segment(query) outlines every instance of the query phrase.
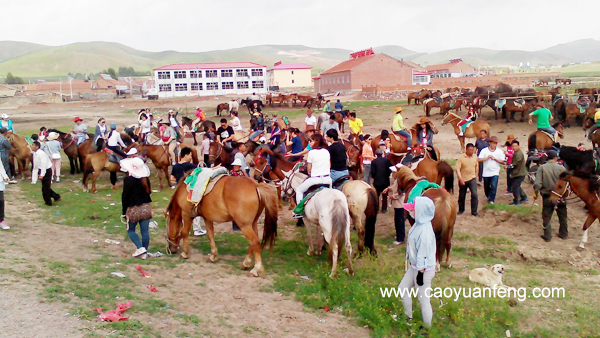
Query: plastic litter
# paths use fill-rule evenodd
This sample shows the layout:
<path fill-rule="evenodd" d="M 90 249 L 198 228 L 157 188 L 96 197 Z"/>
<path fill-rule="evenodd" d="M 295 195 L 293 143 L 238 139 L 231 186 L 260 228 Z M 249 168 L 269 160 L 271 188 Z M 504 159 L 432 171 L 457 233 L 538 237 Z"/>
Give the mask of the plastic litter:
<path fill-rule="evenodd" d="M 110 244 L 118 244 L 116 245 L 120 244 L 120 242 L 115 240 L 110 239 L 106 239 L 105 242 L 105 243 Z"/>
<path fill-rule="evenodd" d="M 117 204 L 113 203 L 110 203 L 110 206 L 115 206 Z"/>
<path fill-rule="evenodd" d="M 308 276 L 302 275 L 300 276 L 299 277 L 299 278 L 305 280 L 309 280 L 310 278 Z"/>
<path fill-rule="evenodd" d="M 158 290 L 152 285 L 154 284 L 149 284 L 151 285 L 146 285 L 147 288 L 152 292 L 158 292 Z"/>
<path fill-rule="evenodd" d="M 510 338 L 511 336 L 510 330 L 506 330 L 506 332 L 505 333 L 507 338 Z"/>
<path fill-rule="evenodd" d="M 158 229 L 158 225 L 157 221 L 152 220 L 151 222 L 150 220 L 149 227 L 151 229 Z"/>
<path fill-rule="evenodd" d="M 110 208 L 108 207 L 103 207 L 103 209 L 108 210 Z"/>
<path fill-rule="evenodd" d="M 92 308 L 97 311 L 99 315 L 97 316 L 103 321 L 108 321 L 112 322 L 119 321 L 125 321 L 129 319 L 129 317 L 123 317 L 122 312 L 126 311 L 132 307 L 132 303 L 133 302 L 129 301 L 125 304 L 121 303 L 116 303 L 116 309 L 105 312 L 102 311 L 102 308 L 98 307 Z"/>
<path fill-rule="evenodd" d="M 113 272 L 110 274 L 120 278 L 124 278 L 126 277 L 123 273 L 119 272 Z"/>
<path fill-rule="evenodd" d="M 143 277 L 150 278 L 151 278 L 151 275 L 144 270 L 140 265 L 136 266 L 135 269 L 136 269 L 141 273 Z"/>
<path fill-rule="evenodd" d="M 113 196 L 110 194 L 105 195 L 108 197 L 109 197 Z"/>

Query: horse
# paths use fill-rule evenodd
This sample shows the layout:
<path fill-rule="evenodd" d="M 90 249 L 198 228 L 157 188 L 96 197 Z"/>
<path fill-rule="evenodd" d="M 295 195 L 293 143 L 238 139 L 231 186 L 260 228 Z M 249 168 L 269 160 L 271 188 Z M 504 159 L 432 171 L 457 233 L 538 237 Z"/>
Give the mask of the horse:
<path fill-rule="evenodd" d="M 308 95 L 297 95 L 298 99 L 298 101 L 303 102 L 303 101 L 305 102 L 303 107 L 310 108 L 314 102 L 314 98 L 312 96 Z"/>
<path fill-rule="evenodd" d="M 406 153 L 408 151 L 408 147 L 407 142 L 405 138 L 393 133 L 388 133 L 391 144 L 391 150 L 390 148 L 391 153 L 398 154 Z M 382 134 L 388 130 L 384 130 L 381 134 L 373 137 L 371 144 L 372 149 L 375 151 L 379 146 L 379 142 L 382 137 Z M 412 140 L 414 144 L 416 141 L 416 131 L 411 128 Z"/>
<path fill-rule="evenodd" d="M 239 102 L 237 99 L 232 99 L 232 100 L 228 102 L 228 108 L 229 112 L 238 112 L 239 110 L 240 103 Z"/>
<path fill-rule="evenodd" d="M 102 171 L 107 169 L 111 174 L 111 180 L 112 188 L 116 189 L 115 183 L 117 178 L 116 175 L 121 170 L 119 163 L 110 162 L 108 153 L 102 152 L 96 152 L 86 156 L 83 168 L 83 178 L 82 183 L 84 187 L 84 192 L 97 193 L 96 185 L 96 181 Z M 88 190 L 88 182 L 91 176 L 92 184 L 91 190 Z M 127 152 L 129 149 L 125 148 Z"/>
<path fill-rule="evenodd" d="M 454 102 L 448 101 L 443 101 L 440 107 L 440 113 L 444 114 L 452 110 L 455 110 L 455 112 L 461 111 L 462 110 L 462 106 L 464 103 L 465 99 L 459 98 L 460 99 L 456 99 Z"/>
<path fill-rule="evenodd" d="M 232 157 L 231 155 L 232 149 L 223 146 L 218 142 L 211 142 L 209 148 L 209 162 L 215 166 L 221 164 L 225 166 L 229 166 L 231 162 Z"/>
<path fill-rule="evenodd" d="M 442 113 L 441 108 L 442 104 L 444 103 L 445 99 L 440 103 L 439 103 L 435 100 L 432 98 L 431 98 L 424 101 L 423 102 L 423 109 L 426 114 L 427 117 L 430 117 L 430 113 L 432 108 L 436 108 L 434 107 L 440 108 L 440 113 Z"/>
<path fill-rule="evenodd" d="M 585 204 L 588 211 L 588 215 L 583 226 L 583 233 L 582 238 L 577 250 L 581 251 L 585 249 L 585 245 L 588 240 L 588 231 L 590 226 L 594 223 L 596 219 L 600 219 L 600 203 L 597 192 L 597 183 L 592 185 L 591 180 L 596 180 L 595 177 L 584 178 L 576 176 L 568 172 L 563 172 L 555 184 L 550 197 L 550 201 L 555 202 L 565 201 L 574 192 Z"/>
<path fill-rule="evenodd" d="M 453 194 L 454 190 L 454 172 L 452 167 L 445 161 L 435 161 L 428 157 L 426 157 L 421 160 L 413 171 L 416 176 L 422 177 L 426 177 L 428 181 L 441 185 L 443 178 L 444 182 L 444 187 L 449 193 Z"/>
<path fill-rule="evenodd" d="M 263 183 L 258 183 L 247 177 L 225 176 L 218 181 L 210 192 L 204 196 L 197 206 L 187 200 L 188 191 L 183 179 L 178 184 L 165 212 L 167 237 L 168 245 L 167 250 L 168 254 L 176 254 L 180 246 L 183 248 L 179 258 L 186 259 L 190 257 L 189 238 L 193 217 L 197 215 L 204 218 L 208 237 L 211 247 L 209 258 L 210 262 L 217 262 L 218 252 L 215 241 L 214 222 L 228 222 L 233 221 L 240 227 L 241 231 L 251 244 L 242 264 L 242 269 L 249 269 L 252 262 L 252 254 L 254 254 L 255 265 L 250 272 L 250 276 L 264 276 L 265 272 L 262 262 L 261 249 L 274 246 L 277 233 L 277 221 L 278 215 L 277 198 L 272 188 Z M 259 242 L 258 227 L 258 220 L 264 209 L 265 217 L 262 241 Z"/>
<path fill-rule="evenodd" d="M 211 128 L 215 130 L 216 132 L 216 125 L 213 121 L 207 120 L 202 121 L 201 123 L 197 124 L 197 130 L 192 129 L 192 125 L 193 119 L 183 116 L 182 119 L 182 124 L 183 126 L 187 126 L 192 134 L 194 142 L 194 146 L 198 145 L 196 138 L 196 133 L 205 132 L 205 133 L 211 130 Z"/>
<path fill-rule="evenodd" d="M 426 89 L 422 89 L 419 93 L 419 100 L 422 104 L 423 101 L 432 97 L 432 92 Z"/>
<path fill-rule="evenodd" d="M 221 103 L 216 106 L 217 113 L 216 111 L 217 116 L 221 116 L 221 111 L 224 111 L 229 112 L 229 104 L 227 103 Z"/>
<path fill-rule="evenodd" d="M 93 138 L 89 138 L 77 146 L 78 147 L 79 161 L 81 166 L 82 172 L 83 170 L 83 166 L 87 157 L 88 156 L 93 153 L 97 153 L 96 146 L 93 141 Z"/>
<path fill-rule="evenodd" d="M 252 100 L 248 98 L 240 101 L 240 105 L 246 105 L 247 108 L 249 113 L 251 112 L 254 106 L 254 103 L 256 103 L 258 108 L 264 109 L 264 106 L 261 100 Z"/>
<path fill-rule="evenodd" d="M 9 163 L 14 165 L 16 159 L 17 165 L 17 169 L 14 176 L 18 176 L 20 174 L 24 180 L 29 172 L 28 168 L 28 164 L 32 161 L 32 151 L 30 145 L 25 137 L 17 134 L 11 131 L 7 132 L 7 138 L 10 143 L 12 147 L 9 152 Z M 12 173 L 6 173 L 9 175 Z"/>
<path fill-rule="evenodd" d="M 590 177 L 598 174 L 594 158 L 594 150 L 586 150 L 582 151 L 575 147 L 567 146 L 561 146 L 560 148 L 559 155 L 560 159 L 565 162 L 565 167 L 574 172 L 576 176 Z"/>
<path fill-rule="evenodd" d="M 519 106 L 515 104 L 514 100 L 508 100 L 502 108 L 502 116 L 506 119 L 506 123 L 510 123 L 510 120 L 515 120 L 515 116 L 517 112 L 521 112 L 521 117 L 520 122 L 524 122 L 525 116 L 527 114 L 533 109 L 533 105 L 528 102 L 524 102 Z"/>
<path fill-rule="evenodd" d="M 279 202 L 278 204 L 280 209 L 283 208 L 283 200 L 281 192 L 281 186 L 280 182 L 284 181 L 286 177 L 290 175 L 293 171 L 294 167 L 297 162 L 293 162 L 287 161 L 285 157 L 279 153 L 275 153 L 267 147 L 262 147 L 257 150 L 257 157 L 254 161 L 254 179 L 258 181 L 265 179 L 275 182 L 277 189 L 277 194 Z"/>
<path fill-rule="evenodd" d="M 459 136 L 462 127 L 458 127 L 458 123 L 463 119 L 456 114 L 449 112 L 445 114 L 441 124 L 449 124 L 453 126 L 456 135 L 460 143 L 461 147 L 461 153 L 465 152 L 465 138 L 477 138 L 480 134 L 481 130 L 486 130 L 488 137 L 490 134 L 490 125 L 486 122 L 479 120 L 474 121 L 467 126 L 463 135 L 464 136 Z"/>
<path fill-rule="evenodd" d="M 412 92 L 407 94 L 408 105 L 410 106 L 411 105 L 411 101 L 414 100 L 414 104 L 416 105 L 420 105 L 420 93 L 418 92 Z"/>
<path fill-rule="evenodd" d="M 546 150 L 551 149 L 554 144 L 554 140 L 545 133 L 538 130 L 530 134 L 528 138 L 528 151 L 533 151 L 537 149 L 540 150 Z M 561 139 L 564 138 L 564 132 L 562 124 L 560 122 L 553 125 L 552 127 L 556 130 L 558 135 Z"/>
<path fill-rule="evenodd" d="M 164 145 L 155 145 L 134 143 L 133 145 L 141 156 L 150 158 L 156 169 L 157 169 L 159 185 L 161 191 L 164 187 L 162 183 L 163 173 L 168 186 L 170 186 L 168 169 L 171 164 L 169 157 L 168 151 Z M 183 143 L 179 145 L 180 149 L 189 148 L 192 150 L 192 163 L 197 165 L 200 162 L 196 148 Z"/>
<path fill-rule="evenodd" d="M 361 147 L 359 147 L 351 141 L 346 140 L 341 138 L 340 140 L 346 148 L 347 162 L 347 166 L 349 171 L 349 175 L 354 179 L 359 179 L 361 171 L 361 162 L 360 160 L 362 153 Z"/>
<path fill-rule="evenodd" d="M 578 105 L 574 103 L 567 103 L 564 109 L 565 119 L 565 126 L 570 128 L 570 124 L 569 119 L 574 119 L 577 126 L 583 126 L 583 122 L 585 115 L 586 117 L 587 109 L 585 110 L 583 114 L 582 114 L 580 109 Z"/>
<path fill-rule="evenodd" d="M 70 172 L 73 176 L 75 173 L 80 174 L 82 169 L 82 163 L 80 162 L 77 143 L 77 139 L 73 138 L 71 134 L 66 133 L 59 131 L 55 129 L 49 129 L 48 132 L 55 132 L 59 134 L 59 138 L 58 138 L 61 143 L 62 148 L 69 160 L 70 166 Z"/>
<path fill-rule="evenodd" d="M 440 271 L 441 265 L 441 261 L 445 251 L 446 255 L 446 266 L 451 269 L 450 257 L 450 253 L 452 245 L 453 228 L 456 220 L 457 210 L 457 203 L 447 190 L 443 189 L 433 188 L 425 191 L 422 195 L 431 199 L 435 205 L 435 213 L 432 222 L 431 221 L 436 238 L 436 271 Z M 393 179 L 397 180 L 399 189 L 404 191 L 405 201 L 407 201 L 411 190 L 417 183 L 420 179 L 407 166 L 402 166 L 393 175 Z M 414 219 L 408 215 L 408 219 L 411 225 L 414 225 Z"/>

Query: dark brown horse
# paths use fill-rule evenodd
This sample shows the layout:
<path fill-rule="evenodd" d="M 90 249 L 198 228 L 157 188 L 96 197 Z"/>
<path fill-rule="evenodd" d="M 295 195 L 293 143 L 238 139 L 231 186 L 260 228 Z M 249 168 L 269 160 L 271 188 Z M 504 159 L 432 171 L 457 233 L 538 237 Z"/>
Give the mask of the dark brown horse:
<path fill-rule="evenodd" d="M 432 92 L 426 89 L 422 89 L 419 93 L 419 99 L 421 103 L 425 100 L 431 98 L 432 96 Z"/>
<path fill-rule="evenodd" d="M 265 271 L 262 262 L 261 249 L 274 246 L 277 233 L 277 220 L 278 216 L 277 197 L 273 189 L 264 183 L 258 183 L 247 177 L 226 176 L 220 179 L 209 193 L 203 197 L 197 207 L 186 198 L 188 194 L 184 180 L 180 181 L 170 201 L 165 214 L 166 218 L 166 229 L 168 237 L 168 253 L 175 254 L 181 245 L 182 251 L 179 257 L 186 259 L 190 257 L 189 238 L 193 218 L 197 215 L 203 217 L 206 225 L 207 234 L 211 247 L 209 258 L 211 262 L 217 262 L 218 252 L 215 241 L 214 222 L 229 222 L 234 221 L 240 227 L 241 231 L 251 244 L 242 264 L 242 269 L 250 269 L 252 262 L 252 254 L 254 258 L 254 266 L 250 272 L 250 276 L 264 276 Z M 265 217 L 262 242 L 258 234 L 258 220 L 264 209 Z"/>
<path fill-rule="evenodd" d="M 440 271 L 440 265 L 445 251 L 446 254 L 446 264 L 449 269 L 451 267 L 450 258 L 450 253 L 452 245 L 451 241 L 453 234 L 453 230 L 456 219 L 457 211 L 457 203 L 452 197 L 449 192 L 444 189 L 439 189 L 433 188 L 425 191 L 422 195 L 431 199 L 435 205 L 435 213 L 432 222 L 433 229 L 435 233 L 437 249 L 436 250 L 436 262 L 437 260 L 436 270 Z M 420 179 L 406 166 L 401 166 L 392 178 L 397 180 L 399 189 L 405 192 L 405 201 L 407 201 L 410 193 Z M 412 226 L 414 223 L 414 219 L 408 215 L 408 220 Z"/>
<path fill-rule="evenodd" d="M 361 168 L 361 162 L 360 160 L 362 152 L 361 149 L 352 142 L 344 139 L 341 140 L 346 149 L 347 161 L 348 159 L 347 165 L 349 172 L 350 176 L 354 179 L 359 179 L 362 171 Z"/>
<path fill-rule="evenodd" d="M 423 102 L 423 109 L 426 114 L 427 117 L 430 117 L 430 113 L 432 108 L 440 108 L 440 113 L 444 113 L 442 111 L 442 104 L 449 98 L 443 99 L 441 103 L 438 103 L 435 99 L 431 98 L 424 101 Z"/>
<path fill-rule="evenodd" d="M 229 108 L 229 104 L 227 103 L 221 103 L 217 105 L 216 110 L 217 111 L 216 114 L 217 116 L 221 116 L 221 112 L 223 111 L 228 113 Z"/>
<path fill-rule="evenodd" d="M 212 130 L 216 131 L 216 126 L 214 122 L 209 120 L 205 120 L 198 124 L 196 130 L 192 129 L 192 125 L 193 119 L 184 116 L 183 118 L 182 116 L 182 124 L 183 126 L 187 126 L 192 134 L 194 142 L 194 146 L 198 145 L 196 137 L 196 133 L 204 132 L 208 132 Z"/>
<path fill-rule="evenodd" d="M 81 169 L 83 170 L 83 166 L 85 163 L 86 157 L 91 154 L 97 152 L 96 147 L 93 142 L 93 138 L 90 138 L 78 145 L 78 150 L 79 160 L 82 167 Z"/>
<path fill-rule="evenodd" d="M 233 149 L 222 146 L 219 142 L 211 142 L 209 148 L 209 161 L 211 164 L 218 165 L 229 166 L 232 158 L 231 155 Z"/>
<path fill-rule="evenodd" d="M 55 129 L 49 129 L 48 132 L 55 132 L 59 134 L 59 140 L 61 143 L 63 149 L 69 160 L 70 166 L 70 172 L 73 176 L 75 173 L 80 174 L 82 169 L 82 164 L 79 157 L 77 142 L 77 139 L 73 138 L 71 134 L 62 132 Z"/>
<path fill-rule="evenodd" d="M 528 151 L 539 150 L 546 150 L 551 149 L 554 144 L 554 140 L 549 137 L 546 133 L 540 131 L 532 132 L 528 138 Z M 561 139 L 564 138 L 564 133 L 563 127 L 561 123 L 557 123 L 552 126 L 556 131 L 558 135 Z"/>
<path fill-rule="evenodd" d="M 515 117 L 516 113 L 521 113 L 521 117 L 520 122 L 524 122 L 525 118 L 525 115 L 529 113 L 533 109 L 533 105 L 528 102 L 524 102 L 521 104 L 515 103 L 514 100 L 508 100 L 502 108 L 502 115 L 506 120 L 508 124 L 511 120 L 516 121 Z"/>

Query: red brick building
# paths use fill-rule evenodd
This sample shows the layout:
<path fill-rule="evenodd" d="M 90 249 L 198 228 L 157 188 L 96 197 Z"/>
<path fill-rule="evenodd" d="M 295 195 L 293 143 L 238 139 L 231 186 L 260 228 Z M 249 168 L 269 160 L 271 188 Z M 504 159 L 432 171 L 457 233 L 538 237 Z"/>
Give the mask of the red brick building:
<path fill-rule="evenodd" d="M 413 70 L 413 66 L 382 53 L 378 54 L 371 54 L 372 50 L 366 50 L 370 52 L 365 55 L 356 56 L 357 53 L 352 54 L 353 58 L 343 62 L 325 71 L 318 76 L 313 78 L 315 82 L 314 87 L 318 92 L 331 92 L 342 91 L 361 90 L 363 86 L 397 86 L 412 85 Z"/>

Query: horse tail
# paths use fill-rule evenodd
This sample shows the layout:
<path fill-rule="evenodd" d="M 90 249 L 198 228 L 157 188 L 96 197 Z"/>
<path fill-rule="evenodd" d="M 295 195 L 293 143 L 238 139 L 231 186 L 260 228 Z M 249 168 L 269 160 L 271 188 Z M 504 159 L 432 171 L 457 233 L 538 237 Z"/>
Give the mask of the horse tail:
<path fill-rule="evenodd" d="M 265 207 L 265 217 L 263 233 L 263 237 L 261 243 L 261 248 L 264 249 L 265 247 L 270 248 L 274 246 L 277 235 L 278 206 L 277 195 L 270 186 L 264 183 L 258 183 L 257 190 L 260 201 Z"/>
<path fill-rule="evenodd" d="M 440 176 L 444 177 L 444 187 L 449 193 L 453 194 L 454 184 L 454 174 L 453 169 L 448 163 L 444 161 L 440 161 L 437 165 L 437 168 Z"/>
<path fill-rule="evenodd" d="M 366 219 L 365 226 L 365 246 L 369 249 L 371 253 L 376 253 L 374 246 L 375 226 L 377 218 L 377 214 L 379 211 L 379 201 L 376 192 L 373 188 L 369 188 L 368 193 L 368 203 L 365 210 Z"/>
<path fill-rule="evenodd" d="M 331 239 L 330 248 L 332 247 L 332 243 L 337 243 L 338 249 L 338 254 L 344 246 L 345 238 L 346 228 L 349 222 L 349 216 L 348 207 L 344 205 L 340 198 L 335 198 L 332 204 L 331 213 L 332 235 Z"/>
<path fill-rule="evenodd" d="M 425 101 L 422 102 L 423 106 L 423 112 L 426 113 L 427 111 L 427 103 L 426 105 Z"/>
<path fill-rule="evenodd" d="M 528 149 L 530 152 L 536 150 L 537 136 L 535 132 L 530 135 L 530 136 L 528 140 Z"/>

